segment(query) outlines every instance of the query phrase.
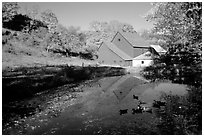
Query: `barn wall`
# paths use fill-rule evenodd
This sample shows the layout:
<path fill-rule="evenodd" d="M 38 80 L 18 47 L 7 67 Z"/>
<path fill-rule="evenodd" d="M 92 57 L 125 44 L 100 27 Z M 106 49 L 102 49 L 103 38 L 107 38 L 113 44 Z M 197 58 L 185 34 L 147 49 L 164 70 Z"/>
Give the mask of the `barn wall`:
<path fill-rule="evenodd" d="M 131 44 L 125 40 L 125 38 L 119 33 L 117 33 L 112 42 L 120 49 L 127 54 L 132 57 L 134 57 L 133 48 Z"/>
<path fill-rule="evenodd" d="M 125 66 L 132 66 L 132 60 L 128 60 L 126 61 L 125 62 Z"/>
<path fill-rule="evenodd" d="M 146 67 L 151 65 L 153 61 L 152 60 L 133 60 L 132 64 L 133 62 L 133 67 Z M 143 63 L 141 62 L 143 61 Z"/>
<path fill-rule="evenodd" d="M 108 48 L 104 42 L 99 49 L 98 54 L 99 55 L 98 62 L 102 64 L 115 65 L 126 66 L 127 63 L 121 58 Z"/>

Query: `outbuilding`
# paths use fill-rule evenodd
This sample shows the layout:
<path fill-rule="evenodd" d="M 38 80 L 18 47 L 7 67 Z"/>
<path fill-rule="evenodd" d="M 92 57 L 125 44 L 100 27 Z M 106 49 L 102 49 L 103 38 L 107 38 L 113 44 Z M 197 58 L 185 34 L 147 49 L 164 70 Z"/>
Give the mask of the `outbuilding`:
<path fill-rule="evenodd" d="M 153 62 L 153 56 L 152 58 L 153 54 L 149 51 L 147 52 L 146 52 L 134 58 L 133 58 L 132 62 L 132 66 L 135 67 L 145 67 L 150 66 Z"/>

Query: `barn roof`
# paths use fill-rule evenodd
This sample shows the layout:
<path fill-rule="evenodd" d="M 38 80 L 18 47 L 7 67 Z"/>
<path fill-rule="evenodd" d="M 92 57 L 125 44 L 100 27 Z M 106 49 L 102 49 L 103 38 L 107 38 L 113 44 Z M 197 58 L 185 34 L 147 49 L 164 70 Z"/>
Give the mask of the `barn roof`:
<path fill-rule="evenodd" d="M 123 59 L 126 60 L 132 60 L 132 57 L 131 57 L 120 49 L 115 45 L 113 43 L 109 42 L 104 42 L 105 46 L 106 44 L 108 48 L 113 52 Z"/>
<path fill-rule="evenodd" d="M 160 46 L 158 45 L 150 45 L 150 47 L 154 48 L 156 52 L 160 53 L 162 52 L 166 53 L 164 52 L 168 52 Z"/>
<path fill-rule="evenodd" d="M 146 52 L 134 58 L 133 60 L 152 60 L 152 53 L 149 51 Z"/>
<path fill-rule="evenodd" d="M 150 44 L 147 40 L 144 39 L 136 33 L 128 32 L 124 32 L 120 31 L 119 33 L 134 47 L 140 47 L 149 48 Z"/>

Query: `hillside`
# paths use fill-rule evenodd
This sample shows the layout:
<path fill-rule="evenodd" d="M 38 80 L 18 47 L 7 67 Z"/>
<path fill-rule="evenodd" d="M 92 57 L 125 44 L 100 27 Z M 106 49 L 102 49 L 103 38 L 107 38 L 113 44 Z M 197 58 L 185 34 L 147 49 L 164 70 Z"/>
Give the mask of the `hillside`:
<path fill-rule="evenodd" d="M 80 27 L 70 26 L 66 27 L 59 23 L 57 16 L 51 10 L 47 10 L 40 12 L 33 12 L 34 9 L 30 9 L 25 13 L 20 12 L 21 8 L 17 2 L 4 2 L 2 5 L 2 55 L 3 59 L 2 61 L 3 69 L 12 67 L 23 67 L 39 65 L 48 65 L 67 64 L 71 64 L 75 63 L 78 65 L 88 61 L 88 63 L 92 62 L 97 59 L 97 50 L 100 45 L 103 41 L 110 41 L 116 32 L 120 30 L 126 32 L 135 32 L 133 26 L 129 24 L 116 21 L 104 22 L 94 21 L 90 23 L 90 30 L 84 31 L 81 30 Z"/>
<path fill-rule="evenodd" d="M 82 65 L 82 63 L 95 63 L 95 61 L 88 60 L 82 59 L 79 57 L 67 57 L 58 53 L 47 52 L 44 47 L 42 40 L 43 39 L 38 39 L 38 41 L 34 40 L 36 44 L 31 45 L 32 41 L 29 39 L 25 40 L 25 39 L 31 37 L 28 35 L 26 36 L 23 32 L 19 31 L 15 31 L 8 29 L 3 28 L 2 31 L 2 43 L 3 41 L 2 48 L 2 69 L 4 70 L 8 68 L 27 67 L 39 66 L 52 65 L 60 65 L 64 64 L 73 65 Z M 40 43 L 37 45 L 36 43 Z"/>

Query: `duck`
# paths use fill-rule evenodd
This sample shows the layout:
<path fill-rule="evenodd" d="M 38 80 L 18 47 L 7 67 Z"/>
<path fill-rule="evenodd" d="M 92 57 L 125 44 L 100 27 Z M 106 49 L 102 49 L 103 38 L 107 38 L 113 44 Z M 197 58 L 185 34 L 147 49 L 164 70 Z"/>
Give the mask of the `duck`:
<path fill-rule="evenodd" d="M 160 108 L 161 106 L 165 106 L 166 104 L 166 102 L 160 101 L 158 101 L 154 100 L 153 105 L 153 107 Z"/>
<path fill-rule="evenodd" d="M 135 95 L 134 95 L 133 94 L 133 99 L 137 99 L 138 101 L 139 97 Z"/>
<path fill-rule="evenodd" d="M 138 106 L 135 110 L 133 107 L 132 112 L 132 114 L 141 113 L 143 112 L 143 110 L 141 106 L 139 104 Z"/>
<path fill-rule="evenodd" d="M 126 114 L 128 111 L 128 109 L 122 109 L 124 110 L 119 110 L 120 115 Z"/>
<path fill-rule="evenodd" d="M 153 108 L 147 107 L 144 106 L 142 109 L 143 109 L 143 113 L 144 112 L 152 113 L 153 112 L 152 109 Z"/>

